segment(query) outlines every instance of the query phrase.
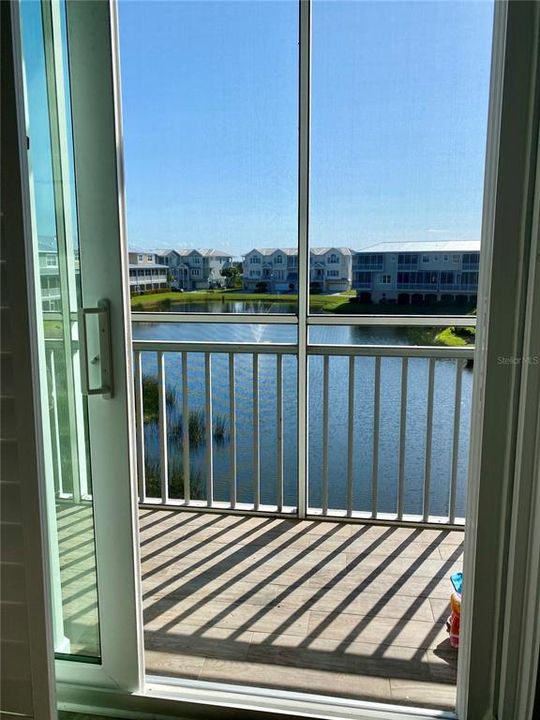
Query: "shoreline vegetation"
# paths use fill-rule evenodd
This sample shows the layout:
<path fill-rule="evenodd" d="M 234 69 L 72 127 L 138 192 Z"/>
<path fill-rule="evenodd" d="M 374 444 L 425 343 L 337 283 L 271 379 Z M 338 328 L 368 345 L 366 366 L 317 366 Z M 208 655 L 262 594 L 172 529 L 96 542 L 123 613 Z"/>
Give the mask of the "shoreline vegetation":
<path fill-rule="evenodd" d="M 131 298 L 131 307 L 133 311 L 157 311 L 165 312 L 171 310 L 174 303 L 212 303 L 265 301 L 269 303 L 279 303 L 294 304 L 297 300 L 297 294 L 279 294 L 244 292 L 237 289 L 223 289 L 219 290 L 195 291 L 181 293 L 172 291 L 135 296 Z M 420 311 L 425 315 L 436 314 L 456 314 L 456 306 L 419 306 L 391 304 L 371 304 L 354 302 L 356 295 L 355 291 L 348 291 L 331 295 L 310 294 L 310 311 L 340 314 L 414 314 Z M 457 347 L 475 344 L 475 327 L 449 327 L 443 329 L 426 327 L 417 330 L 416 343 L 421 344 L 432 344 Z M 476 310 L 464 305 L 460 310 L 465 314 L 475 315 Z"/>

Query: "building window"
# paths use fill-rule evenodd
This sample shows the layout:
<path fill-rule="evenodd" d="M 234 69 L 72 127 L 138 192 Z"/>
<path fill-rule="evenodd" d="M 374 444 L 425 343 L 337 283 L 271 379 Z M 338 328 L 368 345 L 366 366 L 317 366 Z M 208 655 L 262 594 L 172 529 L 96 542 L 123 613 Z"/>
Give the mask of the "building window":
<path fill-rule="evenodd" d="M 200 269 L 195 268 L 191 270 L 191 272 L 192 276 L 196 277 L 200 276 Z"/>
<path fill-rule="evenodd" d="M 327 272 L 327 276 L 330 277 L 339 277 L 339 271 L 337 270 L 328 270 Z"/>
<path fill-rule="evenodd" d="M 49 267 L 57 267 L 57 260 L 56 256 L 48 255 L 46 257 L 46 266 Z"/>
<path fill-rule="evenodd" d="M 143 262 L 144 258 L 145 257 L 141 254 L 138 255 L 138 260 L 139 262 Z"/>
<path fill-rule="evenodd" d="M 463 255 L 463 268 L 477 268 L 479 264 L 479 255 L 474 253 L 468 253 Z"/>
<path fill-rule="evenodd" d="M 403 266 L 409 266 L 416 267 L 418 262 L 418 256 L 413 254 L 398 254 L 398 265 Z M 395 259 L 394 255 L 392 259 Z"/>
<path fill-rule="evenodd" d="M 422 262 L 424 263 L 428 263 L 429 261 L 429 256 L 427 255 L 423 255 L 422 258 Z"/>
<path fill-rule="evenodd" d="M 383 265 L 383 254 L 362 254 L 358 256 L 358 266 L 366 268 L 370 267 L 374 269 L 382 269 Z"/>
<path fill-rule="evenodd" d="M 449 258 L 449 256 L 448 255 L 444 255 L 443 258 L 444 262 L 448 262 Z"/>
<path fill-rule="evenodd" d="M 328 263 L 330 263 L 334 264 L 339 262 L 339 259 L 337 255 L 335 254 L 331 254 L 328 259 Z"/>
<path fill-rule="evenodd" d="M 391 282 L 391 275 L 389 274 L 384 274 L 380 276 L 380 282 L 383 284 L 390 284 Z"/>
<path fill-rule="evenodd" d="M 457 264 L 458 263 L 460 262 L 460 256 L 456 254 L 454 254 L 452 260 L 453 258 L 453 262 Z"/>
<path fill-rule="evenodd" d="M 356 275 L 356 280 L 359 285 L 367 286 L 371 287 L 371 273 L 369 272 L 357 272 Z"/>
<path fill-rule="evenodd" d="M 253 264 L 260 264 L 261 262 L 261 258 L 258 256 L 252 256 L 250 260 L 250 263 Z"/>
<path fill-rule="evenodd" d="M 283 260 L 283 257 L 281 255 L 277 255 L 279 256 L 276 256 L 275 261 L 276 264 L 282 264 Z"/>
<path fill-rule="evenodd" d="M 454 282 L 454 273 L 452 272 L 441 272 L 441 285 L 446 285 L 455 283 Z"/>

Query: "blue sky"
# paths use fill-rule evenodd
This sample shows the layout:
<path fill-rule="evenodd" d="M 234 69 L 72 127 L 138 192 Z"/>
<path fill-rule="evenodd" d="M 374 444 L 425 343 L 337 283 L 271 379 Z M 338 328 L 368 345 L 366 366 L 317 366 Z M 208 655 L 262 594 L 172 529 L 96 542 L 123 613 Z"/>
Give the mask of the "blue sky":
<path fill-rule="evenodd" d="M 214 246 L 239 255 L 254 246 L 297 245 L 297 71 L 298 7 L 292 0 L 235 1 L 120 0 L 120 23 L 129 242 L 137 246 Z M 493 8 L 491 2 L 313 1 L 312 138 L 310 235 L 313 245 L 347 245 L 358 249 L 377 241 L 479 238 L 480 228 Z M 32 149 L 39 234 L 55 236 L 48 140 L 39 4 L 29 1 L 22 6 L 29 99 L 33 116 Z"/>
<path fill-rule="evenodd" d="M 142 247 L 179 246 L 217 247 L 239 255 L 254 246 L 297 245 L 298 5 L 291 0 L 198 1 L 120 0 L 120 29 L 129 244 Z M 358 248 L 380 241 L 479 238 L 480 228 L 493 10 L 491 2 L 377 2 L 315 0 L 313 11 L 312 86 L 311 241 L 314 245 L 345 245 Z"/>

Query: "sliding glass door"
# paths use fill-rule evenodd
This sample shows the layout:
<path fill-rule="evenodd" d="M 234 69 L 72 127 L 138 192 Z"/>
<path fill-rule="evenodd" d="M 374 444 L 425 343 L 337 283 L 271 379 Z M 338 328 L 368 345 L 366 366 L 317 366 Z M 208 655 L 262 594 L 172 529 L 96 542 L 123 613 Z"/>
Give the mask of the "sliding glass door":
<path fill-rule="evenodd" d="M 20 11 L 33 250 L 40 333 L 39 349 L 47 483 L 48 522 L 55 639 L 59 680 L 87 675 L 98 682 L 133 689 L 139 686 L 135 559 L 131 507 L 129 425 L 129 362 L 126 350 L 130 330 L 125 318 L 121 241 L 121 198 L 119 192 L 112 64 L 114 35 L 108 3 L 90 2 L 69 3 L 46 0 L 20 3 Z"/>

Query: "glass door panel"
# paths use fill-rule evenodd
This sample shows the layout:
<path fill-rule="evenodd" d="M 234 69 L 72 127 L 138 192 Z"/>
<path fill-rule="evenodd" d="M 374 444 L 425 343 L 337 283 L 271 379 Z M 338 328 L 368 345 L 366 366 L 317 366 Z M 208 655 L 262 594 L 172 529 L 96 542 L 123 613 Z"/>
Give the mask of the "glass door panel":
<path fill-rule="evenodd" d="M 32 208 L 33 244 L 39 270 L 39 305 L 37 309 L 43 335 L 41 371 L 45 396 L 43 400 L 47 436 L 46 457 L 50 495 L 51 561 L 54 594 L 55 646 L 56 653 L 100 659 L 100 642 L 92 488 L 87 442 L 88 428 L 87 403 L 81 389 L 78 311 L 80 307 L 81 287 L 75 193 L 65 13 L 64 3 L 22 2 L 21 7 L 21 22 L 25 76 L 26 112 Z"/>

